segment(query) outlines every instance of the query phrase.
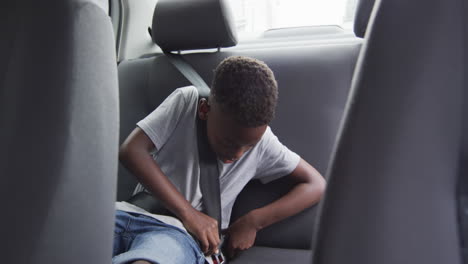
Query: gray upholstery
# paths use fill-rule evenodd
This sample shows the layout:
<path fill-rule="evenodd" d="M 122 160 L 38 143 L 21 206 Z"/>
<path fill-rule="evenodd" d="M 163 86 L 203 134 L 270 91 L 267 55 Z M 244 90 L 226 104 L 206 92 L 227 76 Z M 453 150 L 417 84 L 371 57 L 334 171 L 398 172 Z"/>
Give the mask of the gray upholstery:
<path fill-rule="evenodd" d="M 1 243 L 2 263 L 42 264 L 59 263 L 93 263 L 97 264 L 108 263 L 111 258 L 117 164 L 118 122 L 118 97 L 114 42 L 111 24 L 105 10 L 90 1 L 8 1 L 2 4 L 1 25 L 2 29 L 0 88 L 0 197 L 2 203 L 1 234 L 4 239 Z"/>
<path fill-rule="evenodd" d="M 285 264 L 289 263 L 294 264 L 309 264 L 311 260 L 312 256 L 312 250 L 288 249 L 275 248 L 261 247 L 252 247 L 252 248 L 242 253 L 237 257 L 231 261 L 229 261 L 229 264 Z"/>
<path fill-rule="evenodd" d="M 465 102 L 468 102 L 468 92 L 465 88 L 464 103 L 464 115 L 462 135 L 463 139 L 462 140 L 461 151 L 459 161 L 459 166 L 457 186 L 458 210 L 460 229 L 460 240 L 462 249 L 463 263 L 468 263 L 468 104 Z M 465 58 L 465 61 L 468 61 L 467 58 Z M 466 33 L 464 37 L 468 36 Z"/>
<path fill-rule="evenodd" d="M 464 102 L 463 109 L 462 141 L 459 162 L 458 180 L 457 183 L 458 187 L 457 191 L 458 205 L 458 212 L 460 224 L 460 240 L 462 249 L 463 263 L 468 263 L 468 89 L 466 89 L 467 82 L 465 77 L 465 86 L 463 98 Z M 465 43 L 468 43 L 468 27 L 465 26 L 464 30 L 464 35 Z M 468 59 L 468 52 L 464 52 L 464 59 L 465 65 L 467 65 Z M 468 6 L 465 4 L 464 9 L 465 14 L 468 12 Z M 466 76 L 468 76 L 468 67 L 465 67 L 464 71 Z M 468 16 L 464 16 L 466 26 L 468 20 Z"/>
<path fill-rule="evenodd" d="M 354 28 L 355 35 L 358 37 L 364 38 L 369 22 L 370 17 L 374 6 L 375 0 L 358 0 L 358 2 L 355 13 Z"/>
<path fill-rule="evenodd" d="M 162 50 L 168 51 L 203 49 L 234 46 L 237 42 L 236 34 L 234 28 L 234 22 L 225 0 L 159 0 L 156 5 L 153 19 L 152 34 L 154 42 L 161 47 Z"/>
<path fill-rule="evenodd" d="M 314 250 L 314 264 L 340 264 L 345 263 L 376 264 L 414 263 L 435 264 L 446 263 L 461 264 L 455 196 L 457 168 L 459 160 L 462 94 L 465 89 L 463 53 L 466 46 L 463 41 L 462 1 L 456 0 L 439 1 L 435 0 L 394 0 L 377 2 L 375 19 L 367 35 L 368 39 L 358 62 L 346 119 L 331 170 Z"/>

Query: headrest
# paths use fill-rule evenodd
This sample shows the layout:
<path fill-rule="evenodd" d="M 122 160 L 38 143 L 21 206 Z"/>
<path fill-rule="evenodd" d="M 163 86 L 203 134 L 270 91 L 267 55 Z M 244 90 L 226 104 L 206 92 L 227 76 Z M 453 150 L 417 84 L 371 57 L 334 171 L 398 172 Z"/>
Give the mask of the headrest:
<path fill-rule="evenodd" d="M 359 0 L 357 6 L 355 15 L 354 26 L 354 31 L 356 36 L 359 37 L 364 38 L 369 20 L 371 14 L 374 6 L 375 0 Z"/>
<path fill-rule="evenodd" d="M 152 37 L 154 42 L 165 51 L 193 50 L 236 46 L 237 42 L 237 38 L 235 28 L 230 10 L 225 0 L 159 0 L 156 5 L 153 18 L 152 33 Z"/>

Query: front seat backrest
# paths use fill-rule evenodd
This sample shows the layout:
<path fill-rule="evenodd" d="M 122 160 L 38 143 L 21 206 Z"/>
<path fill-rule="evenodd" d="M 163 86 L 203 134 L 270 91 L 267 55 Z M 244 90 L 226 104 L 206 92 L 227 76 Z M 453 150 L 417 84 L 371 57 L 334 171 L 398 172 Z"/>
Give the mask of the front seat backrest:
<path fill-rule="evenodd" d="M 370 17 L 375 3 L 375 0 L 358 0 L 356 9 L 355 14 L 354 28 L 354 32 L 357 37 L 364 38 L 369 22 Z"/>
<path fill-rule="evenodd" d="M 347 109 L 345 122 L 330 173 L 327 191 L 323 205 L 318 234 L 315 240 L 313 264 L 340 264 L 344 263 L 375 264 L 415 263 L 434 264 L 446 263 L 460 264 L 460 257 L 455 196 L 457 167 L 459 159 L 462 93 L 463 89 L 463 55 L 466 48 L 463 44 L 463 37 L 462 0 L 447 0 L 442 3 L 437 0 L 395 0 L 391 1 L 377 1 L 361 56 L 356 67 L 351 96 Z"/>
<path fill-rule="evenodd" d="M 0 198 L 2 202 L 1 235 L 5 238 L 1 244 L 2 263 L 43 264 L 57 263 L 80 264 L 101 264 L 110 262 L 112 252 L 115 190 L 117 169 L 118 119 L 118 94 L 114 36 L 110 20 L 107 14 L 107 1 L 64 0 L 30 1 L 6 1 L 1 7 L 2 30 L 2 43 L 0 75 Z"/>

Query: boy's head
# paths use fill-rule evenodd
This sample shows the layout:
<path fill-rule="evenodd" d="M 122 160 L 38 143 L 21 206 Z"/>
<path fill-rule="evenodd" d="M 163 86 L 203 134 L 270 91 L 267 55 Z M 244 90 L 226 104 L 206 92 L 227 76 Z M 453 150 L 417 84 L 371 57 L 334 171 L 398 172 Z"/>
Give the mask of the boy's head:
<path fill-rule="evenodd" d="M 199 114 L 201 118 L 207 120 L 207 127 L 208 139 L 213 150 L 224 163 L 231 163 L 239 158 L 260 140 L 268 125 L 274 117 L 278 94 L 277 83 L 271 70 L 266 64 L 261 61 L 251 58 L 240 56 L 234 56 L 223 60 L 216 69 L 210 96 L 208 102 L 204 101 L 200 102 Z"/>

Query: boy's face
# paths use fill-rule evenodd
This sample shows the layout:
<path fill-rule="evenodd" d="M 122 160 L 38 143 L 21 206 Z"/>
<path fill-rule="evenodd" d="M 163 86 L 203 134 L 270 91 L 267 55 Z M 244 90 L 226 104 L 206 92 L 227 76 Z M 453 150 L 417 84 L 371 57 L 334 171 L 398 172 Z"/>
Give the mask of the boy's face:
<path fill-rule="evenodd" d="M 243 154 L 254 146 L 262 137 L 267 127 L 267 125 L 251 128 L 241 126 L 231 117 L 227 114 L 221 111 L 218 104 L 216 102 L 212 102 L 208 105 L 206 100 L 203 98 L 199 105 L 199 114 L 200 118 L 207 121 L 207 135 L 211 148 L 223 163 L 232 163 L 240 158 Z"/>

